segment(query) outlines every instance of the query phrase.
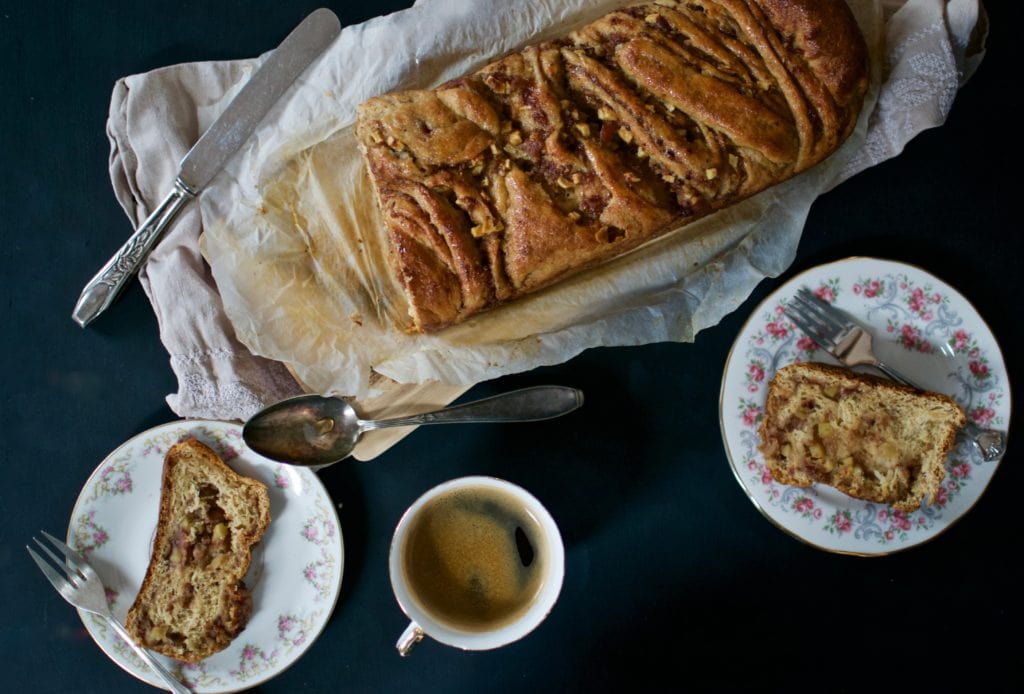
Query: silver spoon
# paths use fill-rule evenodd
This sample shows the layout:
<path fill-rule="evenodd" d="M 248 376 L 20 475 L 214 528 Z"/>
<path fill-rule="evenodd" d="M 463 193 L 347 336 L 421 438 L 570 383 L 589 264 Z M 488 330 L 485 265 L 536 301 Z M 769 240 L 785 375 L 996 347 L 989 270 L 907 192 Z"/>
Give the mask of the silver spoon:
<path fill-rule="evenodd" d="M 317 467 L 337 462 L 349 456 L 364 432 L 376 429 L 416 425 L 450 423 L 523 422 L 546 420 L 566 414 L 583 405 L 583 394 L 581 390 L 560 386 L 539 386 L 517 390 L 468 403 L 412 416 L 377 421 L 361 419 L 349 402 L 339 398 L 314 395 L 299 396 L 281 401 L 262 410 L 249 419 L 243 429 L 243 439 L 252 450 L 268 458 L 295 465 Z"/>

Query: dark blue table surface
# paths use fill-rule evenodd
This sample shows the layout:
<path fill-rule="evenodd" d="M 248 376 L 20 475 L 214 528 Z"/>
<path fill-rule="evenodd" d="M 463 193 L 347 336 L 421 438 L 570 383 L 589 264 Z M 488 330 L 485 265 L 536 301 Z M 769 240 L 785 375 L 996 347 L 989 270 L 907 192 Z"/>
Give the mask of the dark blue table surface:
<path fill-rule="evenodd" d="M 297 664 L 259 689 L 266 691 L 479 691 L 746 688 L 855 691 L 870 688 L 944 690 L 973 681 L 978 689 L 1019 691 L 1024 684 L 1018 629 L 1022 620 L 1021 503 L 1024 475 L 1014 442 L 987 492 L 967 516 L 934 542 L 886 558 L 864 559 L 822 553 L 786 535 L 762 517 L 736 483 L 722 447 L 717 414 L 722 367 L 734 337 L 754 306 L 786 278 L 816 264 L 853 255 L 875 254 L 919 265 L 956 286 L 980 311 L 1001 341 L 1013 385 L 1023 382 L 1017 345 L 1024 344 L 1019 164 L 1022 160 L 1019 89 L 1021 3 L 991 1 L 988 57 L 958 96 L 946 125 L 918 136 L 899 157 L 860 174 L 819 199 L 811 211 L 795 262 L 783 278 L 763 282 L 743 305 L 692 343 L 591 350 L 564 364 L 477 385 L 468 398 L 550 381 L 584 388 L 587 405 L 567 419 L 524 427 L 423 428 L 372 463 L 349 462 L 323 471 L 322 480 L 338 504 L 346 545 L 345 577 L 337 608 L 321 637 Z M 148 302 L 136 283 L 95 327 L 82 331 L 68 317 L 79 290 L 131 231 L 108 182 L 105 122 L 112 85 L 118 77 L 180 62 L 258 56 L 318 4 L 306 0 L 148 3 L 43 1 L 0 4 L 0 256 L 2 260 L 2 443 L 0 447 L 0 650 L 4 691 L 83 692 L 150 690 L 107 660 L 27 557 L 23 544 L 41 528 L 63 534 L 79 489 L 100 460 L 128 437 L 174 418 L 163 398 L 177 387 Z M 568 548 L 563 596 L 546 622 L 528 638 L 496 652 L 464 653 L 426 642 L 403 661 L 392 646 L 406 622 L 391 595 L 385 564 L 390 532 L 402 511 L 420 492 L 445 479 L 474 473 L 493 474 L 521 483 L 543 499 L 560 523 Z M 407 0 L 376 0 L 365 3 L 330 3 L 346 25 L 402 8 Z"/>

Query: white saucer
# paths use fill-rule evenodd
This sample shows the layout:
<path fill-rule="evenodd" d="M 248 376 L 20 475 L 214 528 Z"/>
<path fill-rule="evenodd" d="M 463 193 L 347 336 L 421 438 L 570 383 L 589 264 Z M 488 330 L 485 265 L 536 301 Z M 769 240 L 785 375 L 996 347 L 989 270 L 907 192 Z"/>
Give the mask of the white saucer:
<path fill-rule="evenodd" d="M 213 448 L 234 470 L 265 483 L 270 493 L 272 522 L 254 553 L 252 566 L 244 581 L 253 594 L 253 612 L 245 629 L 226 649 L 194 665 L 158 656 L 182 681 L 199 694 L 233 692 L 257 686 L 286 669 L 306 651 L 326 625 L 340 591 L 344 557 L 341 531 L 335 508 L 317 476 L 311 470 L 274 463 L 246 448 L 238 425 L 223 422 L 190 420 L 169 423 L 140 434 L 113 451 L 90 476 L 76 502 L 68 531 L 68 544 L 83 552 L 105 583 L 114 615 L 123 622 L 146 573 L 159 509 L 163 460 L 169 446 L 192 435 Z M 106 655 L 131 674 L 155 686 L 161 686 L 158 679 L 100 617 L 78 611 L 87 630 Z"/>
<path fill-rule="evenodd" d="M 999 344 L 975 309 L 956 290 L 919 268 L 874 258 L 850 258 L 810 269 L 788 281 L 761 303 L 741 330 L 727 358 L 720 397 L 720 420 L 725 448 L 737 480 L 758 509 L 777 526 L 804 542 L 828 551 L 861 555 L 881 555 L 907 549 L 937 537 L 978 502 L 1000 461 L 984 462 L 970 443 L 960 443 L 947 460 L 946 478 L 936 503 L 912 513 L 898 512 L 884 505 L 856 500 L 822 484 L 803 489 L 781 485 L 771 477 L 757 448 L 767 386 L 777 368 L 795 361 L 818 361 L 835 364 L 835 360 L 798 331 L 781 311 L 800 286 L 806 286 L 872 327 L 877 356 L 930 390 L 949 394 L 963 406 L 969 419 L 980 425 L 1008 431 L 1012 397 Z"/>

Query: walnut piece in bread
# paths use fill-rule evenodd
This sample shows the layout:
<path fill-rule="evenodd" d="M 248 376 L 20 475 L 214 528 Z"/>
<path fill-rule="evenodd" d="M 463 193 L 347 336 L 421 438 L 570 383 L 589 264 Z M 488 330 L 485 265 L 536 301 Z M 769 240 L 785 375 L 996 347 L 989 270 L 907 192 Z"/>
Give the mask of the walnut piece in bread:
<path fill-rule="evenodd" d="M 961 406 L 945 395 L 924 392 L 878 377 L 856 373 L 843 368 L 814 363 L 793 363 L 778 370 L 769 384 L 764 418 L 760 427 L 760 449 L 774 478 L 785 485 L 806 486 L 819 481 L 856 498 L 884 503 L 904 511 L 915 511 L 925 499 L 932 503 L 945 475 L 945 461 L 966 418 Z"/>
<path fill-rule="evenodd" d="M 165 457 L 159 516 L 150 563 L 138 594 L 127 615 L 126 626 L 133 638 L 144 647 L 176 659 L 195 663 L 227 647 L 246 625 L 252 608 L 251 594 L 242 581 L 251 563 L 253 546 L 260 541 L 270 521 L 269 495 L 265 484 L 235 472 L 211 449 L 193 438 L 172 446 Z"/>
<path fill-rule="evenodd" d="M 844 0 L 659 0 L 625 6 L 560 39 L 530 46 L 433 90 L 412 90 L 377 96 L 360 105 L 356 129 L 384 223 L 391 264 L 406 298 L 414 332 L 433 332 L 621 255 L 672 230 L 746 198 L 811 167 L 836 150 L 855 126 L 868 83 L 868 47 Z"/>

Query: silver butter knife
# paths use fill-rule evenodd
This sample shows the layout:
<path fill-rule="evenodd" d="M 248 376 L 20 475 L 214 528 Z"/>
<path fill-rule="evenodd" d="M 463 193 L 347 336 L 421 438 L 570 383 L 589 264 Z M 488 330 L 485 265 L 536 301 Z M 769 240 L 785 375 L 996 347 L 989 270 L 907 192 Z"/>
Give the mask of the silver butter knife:
<path fill-rule="evenodd" d="M 72 313 L 72 319 L 83 328 L 108 308 L 135 273 L 164 230 L 182 208 L 200 192 L 226 164 L 253 132 L 265 115 L 296 79 L 327 47 L 341 32 L 340 22 L 333 12 L 323 8 L 315 11 L 299 24 L 271 54 L 214 123 L 200 138 L 181 162 L 174 188 L 139 228 L 85 287 Z"/>

